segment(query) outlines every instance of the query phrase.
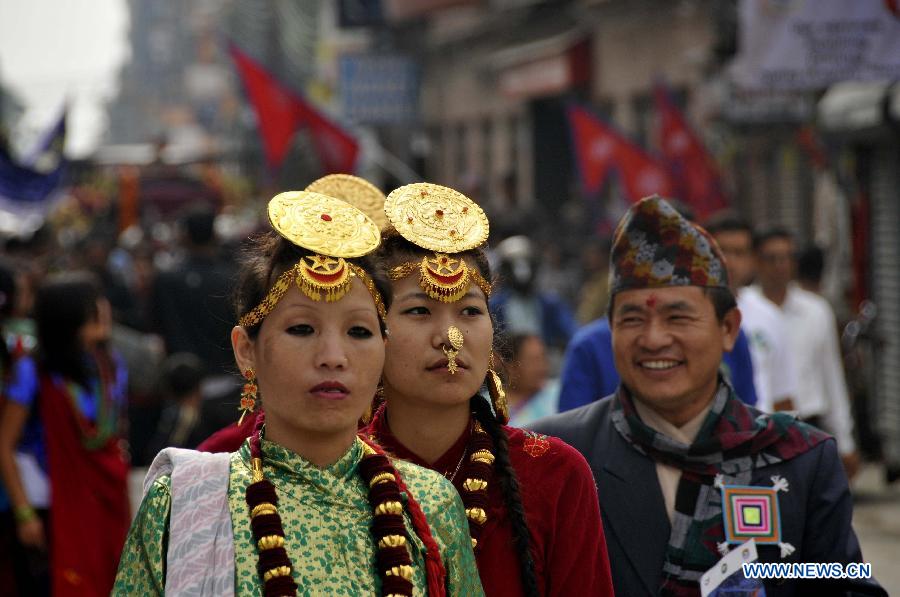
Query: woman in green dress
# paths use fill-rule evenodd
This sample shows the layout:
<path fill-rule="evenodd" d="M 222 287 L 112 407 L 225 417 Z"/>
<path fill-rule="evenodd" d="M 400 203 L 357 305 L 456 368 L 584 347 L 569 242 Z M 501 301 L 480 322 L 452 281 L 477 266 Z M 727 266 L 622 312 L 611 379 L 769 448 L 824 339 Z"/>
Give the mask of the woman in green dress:
<path fill-rule="evenodd" d="M 383 302 L 366 255 L 379 245 L 379 229 L 365 214 L 338 199 L 312 192 L 291 192 L 278 195 L 269 202 L 269 219 L 275 231 L 255 240 L 246 253 L 234 300 L 240 319 L 231 336 L 236 362 L 246 379 L 241 407 L 250 412 L 258 400 L 265 407 L 253 434 L 236 453 L 212 454 L 169 448 L 156 457 L 145 482 L 145 496 L 128 536 L 113 594 L 301 595 L 482 595 L 461 501 L 452 485 L 437 473 L 389 458 L 357 435 L 357 421 L 370 405 L 382 370 L 386 339 Z"/>

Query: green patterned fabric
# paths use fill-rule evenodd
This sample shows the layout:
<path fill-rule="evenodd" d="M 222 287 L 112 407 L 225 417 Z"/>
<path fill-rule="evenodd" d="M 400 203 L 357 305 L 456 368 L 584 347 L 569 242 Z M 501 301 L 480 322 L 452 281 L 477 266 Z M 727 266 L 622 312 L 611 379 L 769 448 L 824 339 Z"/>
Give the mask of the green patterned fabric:
<path fill-rule="evenodd" d="M 264 474 L 275 485 L 279 498 L 279 510 L 285 529 L 287 550 L 292 562 L 299 595 L 374 595 L 379 593 L 380 581 L 375 571 L 375 547 L 370 531 L 372 515 L 365 485 L 357 471 L 363 452 L 359 439 L 344 456 L 329 468 L 317 468 L 282 446 L 263 440 Z M 468 533 L 468 528 L 461 500 L 452 485 L 439 474 L 402 461 L 393 461 L 405 483 L 424 510 L 447 569 L 448 595 L 483 595 Z M 165 583 L 165 567 L 170 501 L 168 476 L 157 479 L 145 497 L 131 529 L 122 557 L 113 595 L 163 595 Z M 235 541 L 235 595 L 261 595 L 261 582 L 256 570 L 258 552 L 252 538 L 249 516 L 244 496 L 251 479 L 249 444 L 245 442 L 241 449 L 232 455 L 228 495 Z M 424 560 L 425 549 L 407 517 L 407 527 L 415 573 L 413 580 L 415 595 L 426 595 Z"/>

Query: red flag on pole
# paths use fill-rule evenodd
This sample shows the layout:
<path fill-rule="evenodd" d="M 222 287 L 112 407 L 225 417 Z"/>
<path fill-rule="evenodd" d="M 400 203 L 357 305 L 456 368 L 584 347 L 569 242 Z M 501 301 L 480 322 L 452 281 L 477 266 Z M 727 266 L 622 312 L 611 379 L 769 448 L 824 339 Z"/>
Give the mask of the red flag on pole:
<path fill-rule="evenodd" d="M 250 100 L 256 112 L 267 161 L 271 168 L 277 169 L 284 160 L 294 134 L 300 129 L 307 128 L 310 132 L 317 155 L 325 173 L 353 172 L 360 147 L 356 140 L 297 93 L 285 86 L 257 62 L 231 43 L 229 50 L 245 85 Z"/>
<path fill-rule="evenodd" d="M 728 202 L 723 193 L 718 170 L 714 161 L 688 124 L 663 84 L 659 83 L 655 86 L 654 94 L 658 120 L 660 150 L 676 186 L 676 197 L 692 207 L 695 211 L 698 218 L 702 220 L 726 206 Z"/>
<path fill-rule="evenodd" d="M 629 140 L 588 110 L 576 105 L 570 105 L 567 110 L 577 162 L 583 187 L 586 193 L 596 193 L 600 191 L 611 169 L 618 171 L 627 199 L 634 202 L 653 193 L 670 197 L 674 188 L 672 182 L 663 165 L 657 159 Z"/>

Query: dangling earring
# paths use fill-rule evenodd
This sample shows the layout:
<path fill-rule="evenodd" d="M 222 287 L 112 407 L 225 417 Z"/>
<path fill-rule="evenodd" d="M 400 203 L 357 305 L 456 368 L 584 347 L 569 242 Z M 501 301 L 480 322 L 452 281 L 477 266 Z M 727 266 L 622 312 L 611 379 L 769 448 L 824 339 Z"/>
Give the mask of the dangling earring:
<path fill-rule="evenodd" d="M 241 395 L 240 405 L 239 409 L 242 413 L 237 424 L 240 426 L 247 414 L 251 413 L 255 410 L 258 397 L 258 388 L 256 383 L 255 374 L 252 368 L 249 368 L 242 373 L 246 381 L 243 387 Z"/>
<path fill-rule="evenodd" d="M 489 367 L 486 378 L 486 383 L 495 413 L 500 423 L 505 425 L 509 420 L 509 416 L 506 395 L 499 375 L 494 369 L 494 358 L 492 350 L 489 357 Z"/>

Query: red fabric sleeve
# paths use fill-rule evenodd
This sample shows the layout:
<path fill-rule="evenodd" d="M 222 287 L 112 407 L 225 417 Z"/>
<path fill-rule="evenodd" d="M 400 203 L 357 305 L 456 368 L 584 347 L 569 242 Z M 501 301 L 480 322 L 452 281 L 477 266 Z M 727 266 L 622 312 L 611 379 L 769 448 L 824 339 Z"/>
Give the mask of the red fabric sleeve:
<path fill-rule="evenodd" d="M 215 453 L 228 452 L 234 452 L 239 450 L 244 441 L 252 434 L 258 414 L 252 414 L 245 417 L 239 426 L 231 424 L 214 433 L 200 444 L 197 448 L 198 451 Z"/>
<path fill-rule="evenodd" d="M 614 594 L 606 543 L 599 507 L 597 490 L 589 465 L 578 451 L 560 440 L 552 438 L 555 451 L 559 450 L 558 459 L 563 459 L 567 465 L 556 467 L 563 475 L 556 480 L 556 487 L 561 488 L 555 505 L 554 522 L 545 547 L 546 596 L 594 595 L 599 596 Z"/>

